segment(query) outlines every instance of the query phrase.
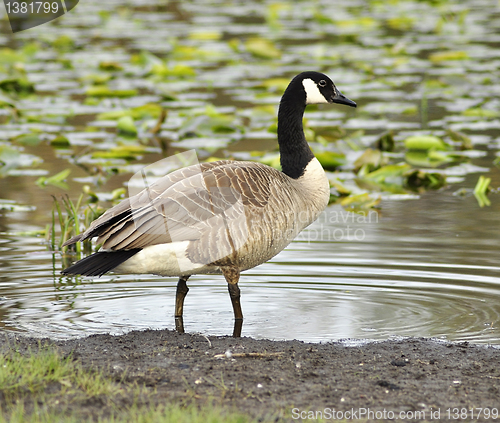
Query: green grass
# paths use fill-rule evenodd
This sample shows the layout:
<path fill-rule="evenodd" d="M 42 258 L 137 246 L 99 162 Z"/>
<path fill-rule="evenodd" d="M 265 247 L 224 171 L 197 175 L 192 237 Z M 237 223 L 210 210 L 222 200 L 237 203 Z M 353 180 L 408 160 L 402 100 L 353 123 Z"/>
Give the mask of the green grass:
<path fill-rule="evenodd" d="M 90 418 L 83 418 L 75 414 L 63 414 L 35 409 L 33 413 L 26 415 L 23 405 L 17 405 L 12 410 L 8 417 L 0 416 L 0 423 L 85 423 L 89 422 L 110 423 L 123 423 L 127 422 L 142 423 L 248 423 L 256 421 L 246 416 L 236 412 L 226 411 L 219 407 L 208 407 L 200 409 L 195 406 L 182 407 L 177 405 L 160 405 L 150 409 L 143 407 L 140 408 L 136 407 L 112 416 L 95 419 Z"/>
<path fill-rule="evenodd" d="M 78 253 L 83 252 L 87 254 L 92 253 L 92 245 L 90 240 L 64 247 L 61 246 L 73 236 L 80 234 L 82 227 L 87 228 L 91 222 L 101 215 L 104 210 L 96 205 L 89 204 L 83 202 L 84 194 L 81 194 L 76 204 L 66 195 L 62 196 L 60 200 L 54 197 L 54 202 L 52 212 L 52 224 L 47 226 L 46 232 L 50 247 L 53 251 L 58 250 L 66 252 L 68 248 L 73 249 Z M 58 240 L 56 232 L 60 232 L 60 236 Z"/>
<path fill-rule="evenodd" d="M 80 392 L 85 395 L 91 396 L 102 395 L 111 395 L 117 393 L 120 385 L 103 377 L 97 372 L 85 370 L 73 360 L 71 355 L 63 357 L 53 350 L 41 348 L 39 352 L 25 355 L 15 352 L 0 354 L 0 391 L 7 400 L 26 393 L 34 395 L 43 393 L 49 385 L 56 386 L 59 395 L 63 394 Z"/>
<path fill-rule="evenodd" d="M 70 355 L 62 357 L 57 351 L 40 346 L 38 351 L 34 353 L 21 354 L 13 350 L 0 354 L 0 423 L 16 423 L 91 422 L 114 423 L 125 422 L 150 423 L 174 422 L 207 423 L 249 423 L 255 421 L 240 413 L 218 406 L 207 405 L 201 406 L 191 403 L 184 405 L 165 403 L 158 404 L 155 400 L 155 390 L 127 382 L 122 379 L 111 379 L 92 369 L 85 369 Z"/>

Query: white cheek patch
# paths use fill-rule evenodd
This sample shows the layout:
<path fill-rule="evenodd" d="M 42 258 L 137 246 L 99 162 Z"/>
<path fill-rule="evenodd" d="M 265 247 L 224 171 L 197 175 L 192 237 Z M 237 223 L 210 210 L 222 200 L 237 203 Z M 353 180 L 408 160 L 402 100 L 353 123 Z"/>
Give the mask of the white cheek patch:
<path fill-rule="evenodd" d="M 323 95 L 320 91 L 316 83 L 311 79 L 307 78 L 302 81 L 306 94 L 306 104 L 313 104 L 328 103 L 327 99 Z"/>

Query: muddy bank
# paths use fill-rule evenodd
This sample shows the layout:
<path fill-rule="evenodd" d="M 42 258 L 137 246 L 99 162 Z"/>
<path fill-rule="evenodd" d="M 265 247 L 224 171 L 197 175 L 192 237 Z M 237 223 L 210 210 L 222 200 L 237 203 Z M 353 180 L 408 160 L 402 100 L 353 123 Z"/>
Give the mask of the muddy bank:
<path fill-rule="evenodd" d="M 400 419 L 420 421 L 424 420 L 459 421 L 494 421 L 493 417 L 500 409 L 500 349 L 489 346 L 479 346 L 466 343 L 447 343 L 421 338 L 414 338 L 374 343 L 351 347 L 341 343 L 311 344 L 295 341 L 275 341 L 225 337 L 208 337 L 165 330 L 155 331 L 132 331 L 122 336 L 98 335 L 67 341 L 40 340 L 7 333 L 2 334 L 0 350 L 14 348 L 23 353 L 36 350 L 42 344 L 48 344 L 64 355 L 70 354 L 86 368 L 93 368 L 123 384 L 137 383 L 146 386 L 148 394 L 139 398 L 121 398 L 120 406 L 157 404 L 168 401 L 203 404 L 212 403 L 226 405 L 267 421 L 275 419 L 289 421 L 313 417 L 308 411 L 322 411 L 323 418 L 342 417 L 351 420 L 379 420 Z M 100 415 L 107 406 L 104 398 L 71 406 L 86 415 Z"/>

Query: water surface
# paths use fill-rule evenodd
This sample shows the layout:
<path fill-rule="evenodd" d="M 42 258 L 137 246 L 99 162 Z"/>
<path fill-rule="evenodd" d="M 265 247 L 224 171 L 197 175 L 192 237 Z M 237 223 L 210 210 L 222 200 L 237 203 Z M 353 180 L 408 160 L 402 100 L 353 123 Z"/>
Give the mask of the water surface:
<path fill-rule="evenodd" d="M 18 166 L 5 173 L 0 181 L 0 303 L 0 329 L 62 339 L 94 333 L 117 333 L 146 328 L 174 328 L 175 278 L 109 275 L 98 278 L 63 278 L 61 254 L 50 251 L 43 239 L 28 233 L 45 229 L 51 222 L 52 196 L 67 193 L 76 201 L 85 183 L 104 197 L 124 183 L 141 166 L 161 159 L 160 147 L 146 137 L 147 150 L 134 160 L 97 160 L 91 152 L 110 150 L 124 142 L 116 137 L 115 120 L 99 118 L 99 113 L 153 103 L 161 104 L 169 113 L 161 133 L 172 141 L 168 154 L 195 147 L 201 160 L 210 156 L 246 158 L 252 150 L 272 150 L 277 145 L 270 131 L 281 92 L 280 79 L 307 69 L 319 69 L 331 75 L 343 92 L 359 104 L 357 111 L 339 107 L 322 107 L 306 112 L 310 129 L 346 132 L 331 148 L 344 153 L 349 164 L 330 176 L 355 187 L 352 162 L 386 130 L 392 129 L 399 147 L 387 156 L 393 163 L 406 160 L 401 141 L 413 134 L 432 134 L 447 138 L 450 130 L 462 132 L 471 140 L 466 163 L 445 163 L 437 170 L 448 174 L 448 186 L 437 191 L 396 195 L 386 192 L 369 192 L 382 203 L 365 217 L 344 211 L 339 205 L 331 205 L 322 217 L 273 260 L 243 274 L 240 281 L 244 317 L 243 335 L 259 338 L 290 339 L 319 342 L 350 338 L 380 340 L 395 336 L 437 337 L 449 340 L 499 344 L 500 336 L 500 288 L 498 252 L 500 204 L 496 188 L 500 186 L 500 173 L 494 162 L 500 151 L 500 121 L 498 113 L 500 46 L 500 9 L 497 1 L 418 2 L 409 0 L 389 3 L 360 0 L 342 6 L 329 1 L 284 3 L 236 1 L 232 6 L 216 1 L 149 2 L 135 1 L 98 2 L 87 0 L 62 19 L 12 36 L 4 26 L 0 46 L 20 50 L 30 43 L 42 42 L 37 55 L 22 66 L 29 80 L 35 84 L 35 97 L 20 98 L 16 103 L 22 115 L 12 117 L 9 107 L 0 108 L 1 145 L 13 144 L 21 154 Z M 221 276 L 195 276 L 190 279 L 184 319 L 186 331 L 226 336 L 232 332 L 233 315 L 226 284 Z M 136 95 L 122 98 L 94 98 L 86 94 L 87 87 L 104 82 L 114 89 L 137 89 Z M 490 205 L 481 208 L 472 191 L 480 174 L 491 178 Z M 34 184 L 38 177 L 52 175 L 66 168 L 71 170 L 67 189 Z M 262 57 L 246 44 L 250 37 L 269 39 L 282 55 Z M 154 75 L 135 55 L 144 50 L 164 59 L 165 75 Z M 198 123 L 199 116 L 213 111 L 230 118 L 222 121 L 226 132 L 217 132 Z M 42 134 L 42 144 L 18 146 L 16 136 L 33 132 Z M 54 149 L 47 141 L 62 133 L 71 143 L 66 149 Z M 62 34 L 74 41 L 68 51 L 55 42 Z M 124 69 L 106 74 L 98 64 L 118 64 Z M 137 120 L 142 135 L 149 122 Z M 181 138 L 192 130 L 199 136 Z"/>

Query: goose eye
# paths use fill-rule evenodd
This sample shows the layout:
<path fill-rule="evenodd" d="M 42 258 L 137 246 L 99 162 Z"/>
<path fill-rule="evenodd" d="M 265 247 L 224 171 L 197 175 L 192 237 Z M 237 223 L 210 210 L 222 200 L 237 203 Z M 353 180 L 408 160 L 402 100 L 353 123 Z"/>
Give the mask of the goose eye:
<path fill-rule="evenodd" d="M 324 80 L 320 80 L 318 84 L 320 87 L 325 87 L 326 85 L 326 81 Z"/>

